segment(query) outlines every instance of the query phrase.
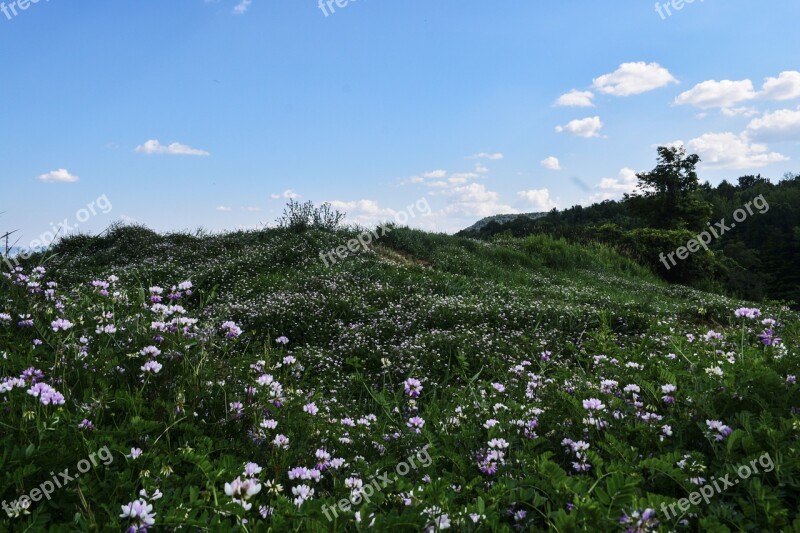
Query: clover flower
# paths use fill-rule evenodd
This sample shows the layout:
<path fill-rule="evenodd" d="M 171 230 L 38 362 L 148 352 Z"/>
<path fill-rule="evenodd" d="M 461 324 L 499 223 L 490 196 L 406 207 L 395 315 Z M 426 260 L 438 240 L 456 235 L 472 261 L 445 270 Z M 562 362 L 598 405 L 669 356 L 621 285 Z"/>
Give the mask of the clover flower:
<path fill-rule="evenodd" d="M 144 363 L 141 369 L 144 374 L 157 374 L 164 367 L 156 361 L 151 360 Z"/>
<path fill-rule="evenodd" d="M 138 533 L 145 532 L 155 524 L 155 517 L 157 513 L 153 512 L 153 505 L 142 499 L 138 499 L 122 506 L 122 513 L 119 518 L 128 518 L 133 520 L 133 524 L 126 530 L 129 533 Z"/>
<path fill-rule="evenodd" d="M 73 327 L 73 324 L 68 320 L 59 318 L 51 323 L 51 326 L 54 332 L 58 332 L 60 330 L 65 331 Z"/>
<path fill-rule="evenodd" d="M 312 498 L 314 494 L 314 489 L 304 484 L 292 488 L 292 494 L 297 497 L 294 499 L 294 503 L 299 507 L 306 501 Z"/>
<path fill-rule="evenodd" d="M 591 411 L 605 411 L 606 407 L 599 399 L 591 398 L 583 401 L 583 406 L 586 410 Z"/>
<path fill-rule="evenodd" d="M 625 533 L 646 533 L 657 530 L 660 523 L 657 519 L 655 510 L 648 508 L 643 511 L 639 509 L 631 513 L 630 516 L 624 511 L 618 522 L 626 527 Z"/>
<path fill-rule="evenodd" d="M 235 322 L 231 321 L 227 321 L 223 323 L 220 328 L 224 330 L 226 338 L 234 338 L 239 337 L 242 333 L 241 329 Z"/>
<path fill-rule="evenodd" d="M 420 417 L 416 416 L 408 419 L 407 426 L 413 431 L 418 434 L 421 433 L 422 428 L 425 424 L 425 420 Z"/>
<path fill-rule="evenodd" d="M 262 487 L 258 480 L 249 478 L 242 480 L 241 477 L 237 477 L 230 483 L 225 483 L 224 488 L 225 494 L 232 498 L 232 502 L 239 504 L 247 511 L 251 510 L 252 505 L 246 501 L 259 493 Z"/>
<path fill-rule="evenodd" d="M 741 318 L 745 318 L 752 319 L 757 318 L 761 316 L 761 310 L 754 308 L 747 308 L 743 307 L 735 310 L 735 316 Z"/>
<path fill-rule="evenodd" d="M 711 432 L 711 434 L 717 442 L 723 441 L 726 438 L 731 434 L 733 430 L 728 426 L 718 420 L 706 420 L 707 426 Z"/>
<path fill-rule="evenodd" d="M 38 398 L 43 405 L 62 405 L 66 402 L 64 396 L 48 384 L 44 383 L 35 383 L 27 392 L 28 394 Z"/>
<path fill-rule="evenodd" d="M 405 392 L 409 397 L 414 398 L 420 398 L 423 387 L 421 383 L 418 379 L 412 378 L 408 378 L 404 383 Z"/>
<path fill-rule="evenodd" d="M 778 346 L 783 340 L 777 336 L 772 328 L 769 328 L 764 331 L 758 335 L 762 342 L 766 346 Z"/>
<path fill-rule="evenodd" d="M 262 472 L 262 468 L 257 463 L 251 462 L 245 463 L 244 475 L 248 477 L 254 477 Z"/>

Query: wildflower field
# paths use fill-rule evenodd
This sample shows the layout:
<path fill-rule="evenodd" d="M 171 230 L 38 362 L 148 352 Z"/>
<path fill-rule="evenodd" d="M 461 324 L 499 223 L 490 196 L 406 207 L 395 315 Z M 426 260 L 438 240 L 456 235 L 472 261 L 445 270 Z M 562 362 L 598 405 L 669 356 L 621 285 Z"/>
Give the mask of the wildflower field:
<path fill-rule="evenodd" d="M 516 531 L 800 531 L 800 364 L 798 315 L 782 305 L 755 305 L 660 282 L 643 268 L 601 246 L 584 247 L 542 236 L 486 242 L 395 228 L 370 248 L 327 267 L 318 256 L 353 239 L 355 231 L 283 228 L 218 235 L 157 234 L 140 227 L 115 227 L 102 237 L 73 236 L 0 275 L 0 500 L 0 531 Z"/>

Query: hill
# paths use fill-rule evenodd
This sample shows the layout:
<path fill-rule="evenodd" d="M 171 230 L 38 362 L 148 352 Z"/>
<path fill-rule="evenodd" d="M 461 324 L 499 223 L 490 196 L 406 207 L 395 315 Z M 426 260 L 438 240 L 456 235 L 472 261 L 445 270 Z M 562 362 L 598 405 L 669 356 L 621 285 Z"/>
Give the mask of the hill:
<path fill-rule="evenodd" d="M 520 217 L 498 220 L 464 230 L 458 235 L 489 240 L 500 234 L 521 237 L 536 234 L 565 238 L 574 243 L 604 243 L 651 270 L 665 280 L 757 301 L 770 299 L 790 302 L 796 309 L 800 306 L 800 175 L 788 174 L 776 184 L 760 176 L 741 176 L 735 184 L 724 181 L 714 188 L 708 183 L 692 185 L 674 193 L 648 191 L 649 184 L 643 180 L 644 192 L 627 196 L 621 201 L 607 201 L 586 207 L 577 206 L 561 211 L 555 210 L 535 220 Z M 696 249 L 677 259 L 675 253 L 691 244 L 695 240 Z M 640 180 L 660 171 L 661 163 L 653 173 L 640 173 Z"/>
<path fill-rule="evenodd" d="M 453 529 L 458 531 L 575 530 L 729 529 L 773 530 L 798 528 L 798 408 L 798 315 L 780 306 L 760 306 L 663 282 L 647 269 L 602 244 L 581 245 L 543 235 L 482 241 L 388 226 L 380 238 L 327 266 L 321 258 L 357 237 L 354 231 L 310 225 L 218 235 L 158 234 L 141 227 L 115 227 L 100 238 L 73 236 L 0 278 L 0 397 L 3 401 L 0 467 L 0 495 L 12 512 L 0 514 L 2 529 L 78 531 L 135 528 L 153 521 L 157 530 L 191 527 L 207 530 L 308 531 Z M 74 476 L 23 511 L 18 500 L 67 470 Z M 742 480 L 717 491 L 711 480 Z"/>
<path fill-rule="evenodd" d="M 461 231 L 469 233 L 474 232 L 479 232 L 484 228 L 491 223 L 500 224 L 505 224 L 519 219 L 528 220 L 535 220 L 547 215 L 547 213 L 539 212 L 535 213 L 511 214 L 502 214 L 485 217 L 466 229 Z"/>

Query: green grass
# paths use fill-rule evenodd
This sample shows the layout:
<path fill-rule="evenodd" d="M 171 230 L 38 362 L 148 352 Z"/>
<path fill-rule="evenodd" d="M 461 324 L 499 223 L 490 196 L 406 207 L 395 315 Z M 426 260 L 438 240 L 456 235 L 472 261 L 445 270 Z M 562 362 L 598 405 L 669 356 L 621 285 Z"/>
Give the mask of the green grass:
<path fill-rule="evenodd" d="M 0 333 L 0 381 L 34 367 L 64 396 L 64 405 L 44 405 L 27 393 L 30 381 L 0 395 L 0 497 L 9 502 L 107 446 L 114 462 L 101 464 L 16 518 L 0 513 L 0 529 L 69 531 L 122 530 L 134 521 L 118 515 L 146 489 L 158 530 L 337 531 L 365 529 L 415 531 L 448 523 L 456 531 L 577 530 L 624 531 L 618 519 L 649 508 L 658 514 L 639 530 L 790 530 L 798 528 L 800 392 L 786 377 L 798 374 L 798 316 L 778 304 L 761 307 L 762 318 L 775 317 L 783 344 L 771 348 L 760 343 L 761 320 L 735 318 L 733 311 L 746 303 L 661 282 L 643 268 L 603 246 L 584 247 L 542 236 L 485 242 L 394 227 L 367 253 L 357 253 L 327 268 L 318 257 L 353 238 L 356 232 L 279 229 L 221 234 L 156 234 L 144 228 L 117 226 L 98 238 L 79 236 L 61 241 L 47 256 L 34 256 L 23 267 L 26 276 L 40 263 L 47 272 L 27 280 L 0 278 Z M 691 478 L 718 479 L 755 459 L 768 457 L 773 466 L 670 518 L 660 510 L 700 489 Z M 430 459 L 329 522 L 330 506 L 352 494 L 345 481 L 391 471 L 414 454 Z M 194 288 L 176 300 L 193 320 L 186 331 L 153 331 L 152 322 L 171 321 L 147 302 L 151 286 L 171 287 L 190 279 Z M 225 493 L 225 484 L 242 475 L 247 461 L 259 464 L 261 491 L 248 500 L 249 511 Z M 326 464 L 319 481 L 290 479 L 290 468 L 317 466 L 319 449 L 344 462 L 339 468 Z M 492 474 L 479 469 L 494 438 L 509 443 Z M 718 420 L 733 431 L 717 442 L 705 421 Z M 422 381 L 421 397 L 409 398 L 402 383 L 410 377 Z M 598 398 L 606 407 L 590 421 L 583 400 Z M 292 491 L 304 484 L 315 492 L 298 507 Z M 235 320 L 244 334 L 228 339 L 220 325 Z M 106 297 L 90 284 L 116 275 Z M 566 451 L 564 439 L 589 443 L 586 452 Z M 142 365 L 152 358 L 163 368 L 143 379 Z M 51 322 L 61 316 L 74 324 L 66 331 L 52 331 Z M 416 415 L 426 422 L 418 434 L 406 424 Z M 266 373 L 282 385 L 281 390 L 257 382 Z M 674 403 L 665 403 L 663 385 L 675 385 Z M 19 315 L 30 314 L 34 327 L 18 327 Z M 290 439 L 286 450 L 273 444 L 278 433 Z M 158 345 L 159 356 L 142 355 L 142 348 Z M 724 335 L 720 341 L 702 338 L 711 329 Z M 37 289 L 57 281 L 49 298 Z M 314 416 L 303 410 L 312 401 L 320 411 Z M 260 427 L 265 418 L 278 422 L 275 429 Z M 138 460 L 128 457 L 133 447 L 143 450 Z M 97 332 L 112 323 L 115 333 Z M 94 429 L 78 428 L 85 418 Z M 591 465 L 577 472 L 572 463 Z"/>

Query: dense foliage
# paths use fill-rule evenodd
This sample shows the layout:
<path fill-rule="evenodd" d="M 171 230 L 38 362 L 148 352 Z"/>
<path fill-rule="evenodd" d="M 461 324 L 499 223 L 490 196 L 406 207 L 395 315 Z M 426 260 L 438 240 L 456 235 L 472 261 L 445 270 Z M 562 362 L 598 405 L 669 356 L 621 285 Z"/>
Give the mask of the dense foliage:
<path fill-rule="evenodd" d="M 774 183 L 760 176 L 741 176 L 735 185 L 725 181 L 714 187 L 707 183 L 700 183 L 694 168 L 699 161 L 697 155 L 687 155 L 679 149 L 661 147 L 659 151 L 659 162 L 652 172 L 638 174 L 641 190 L 618 201 L 607 201 L 587 207 L 577 206 L 561 211 L 553 211 L 543 218 L 535 220 L 522 217 L 503 223 L 490 223 L 477 232 L 461 232 L 466 235 L 488 238 L 501 234 L 523 237 L 534 233 L 566 238 L 574 242 L 603 242 L 648 267 L 666 280 L 758 301 L 773 299 L 800 303 L 800 175 L 787 174 L 782 181 Z M 762 197 L 769 207 L 765 212 L 753 209 L 746 219 L 710 242 L 709 251 L 701 250 L 674 265 L 661 259 L 661 255 L 674 251 L 711 226 L 724 219 L 729 227 L 736 211 L 758 197 Z"/>
<path fill-rule="evenodd" d="M 159 235 L 140 227 L 115 227 L 101 238 L 72 237 L 55 246 L 52 257 L 36 256 L 0 278 L 0 497 L 13 513 L 0 512 L 0 530 L 98 531 L 146 528 L 221 531 L 373 531 L 654 530 L 787 530 L 800 528 L 800 459 L 799 316 L 785 308 L 765 305 L 757 312 L 743 302 L 666 283 L 605 245 L 582 246 L 540 235 L 486 242 L 395 228 L 372 247 L 326 268 L 318 256 L 354 237 L 352 231 L 288 227 L 212 236 Z M 25 509 L 13 502 L 68 469 L 73 477 L 83 461 L 87 471 Z M 683 499 L 727 476 L 733 485 L 683 509 Z M 758 470 L 738 483 L 740 465 Z"/>

